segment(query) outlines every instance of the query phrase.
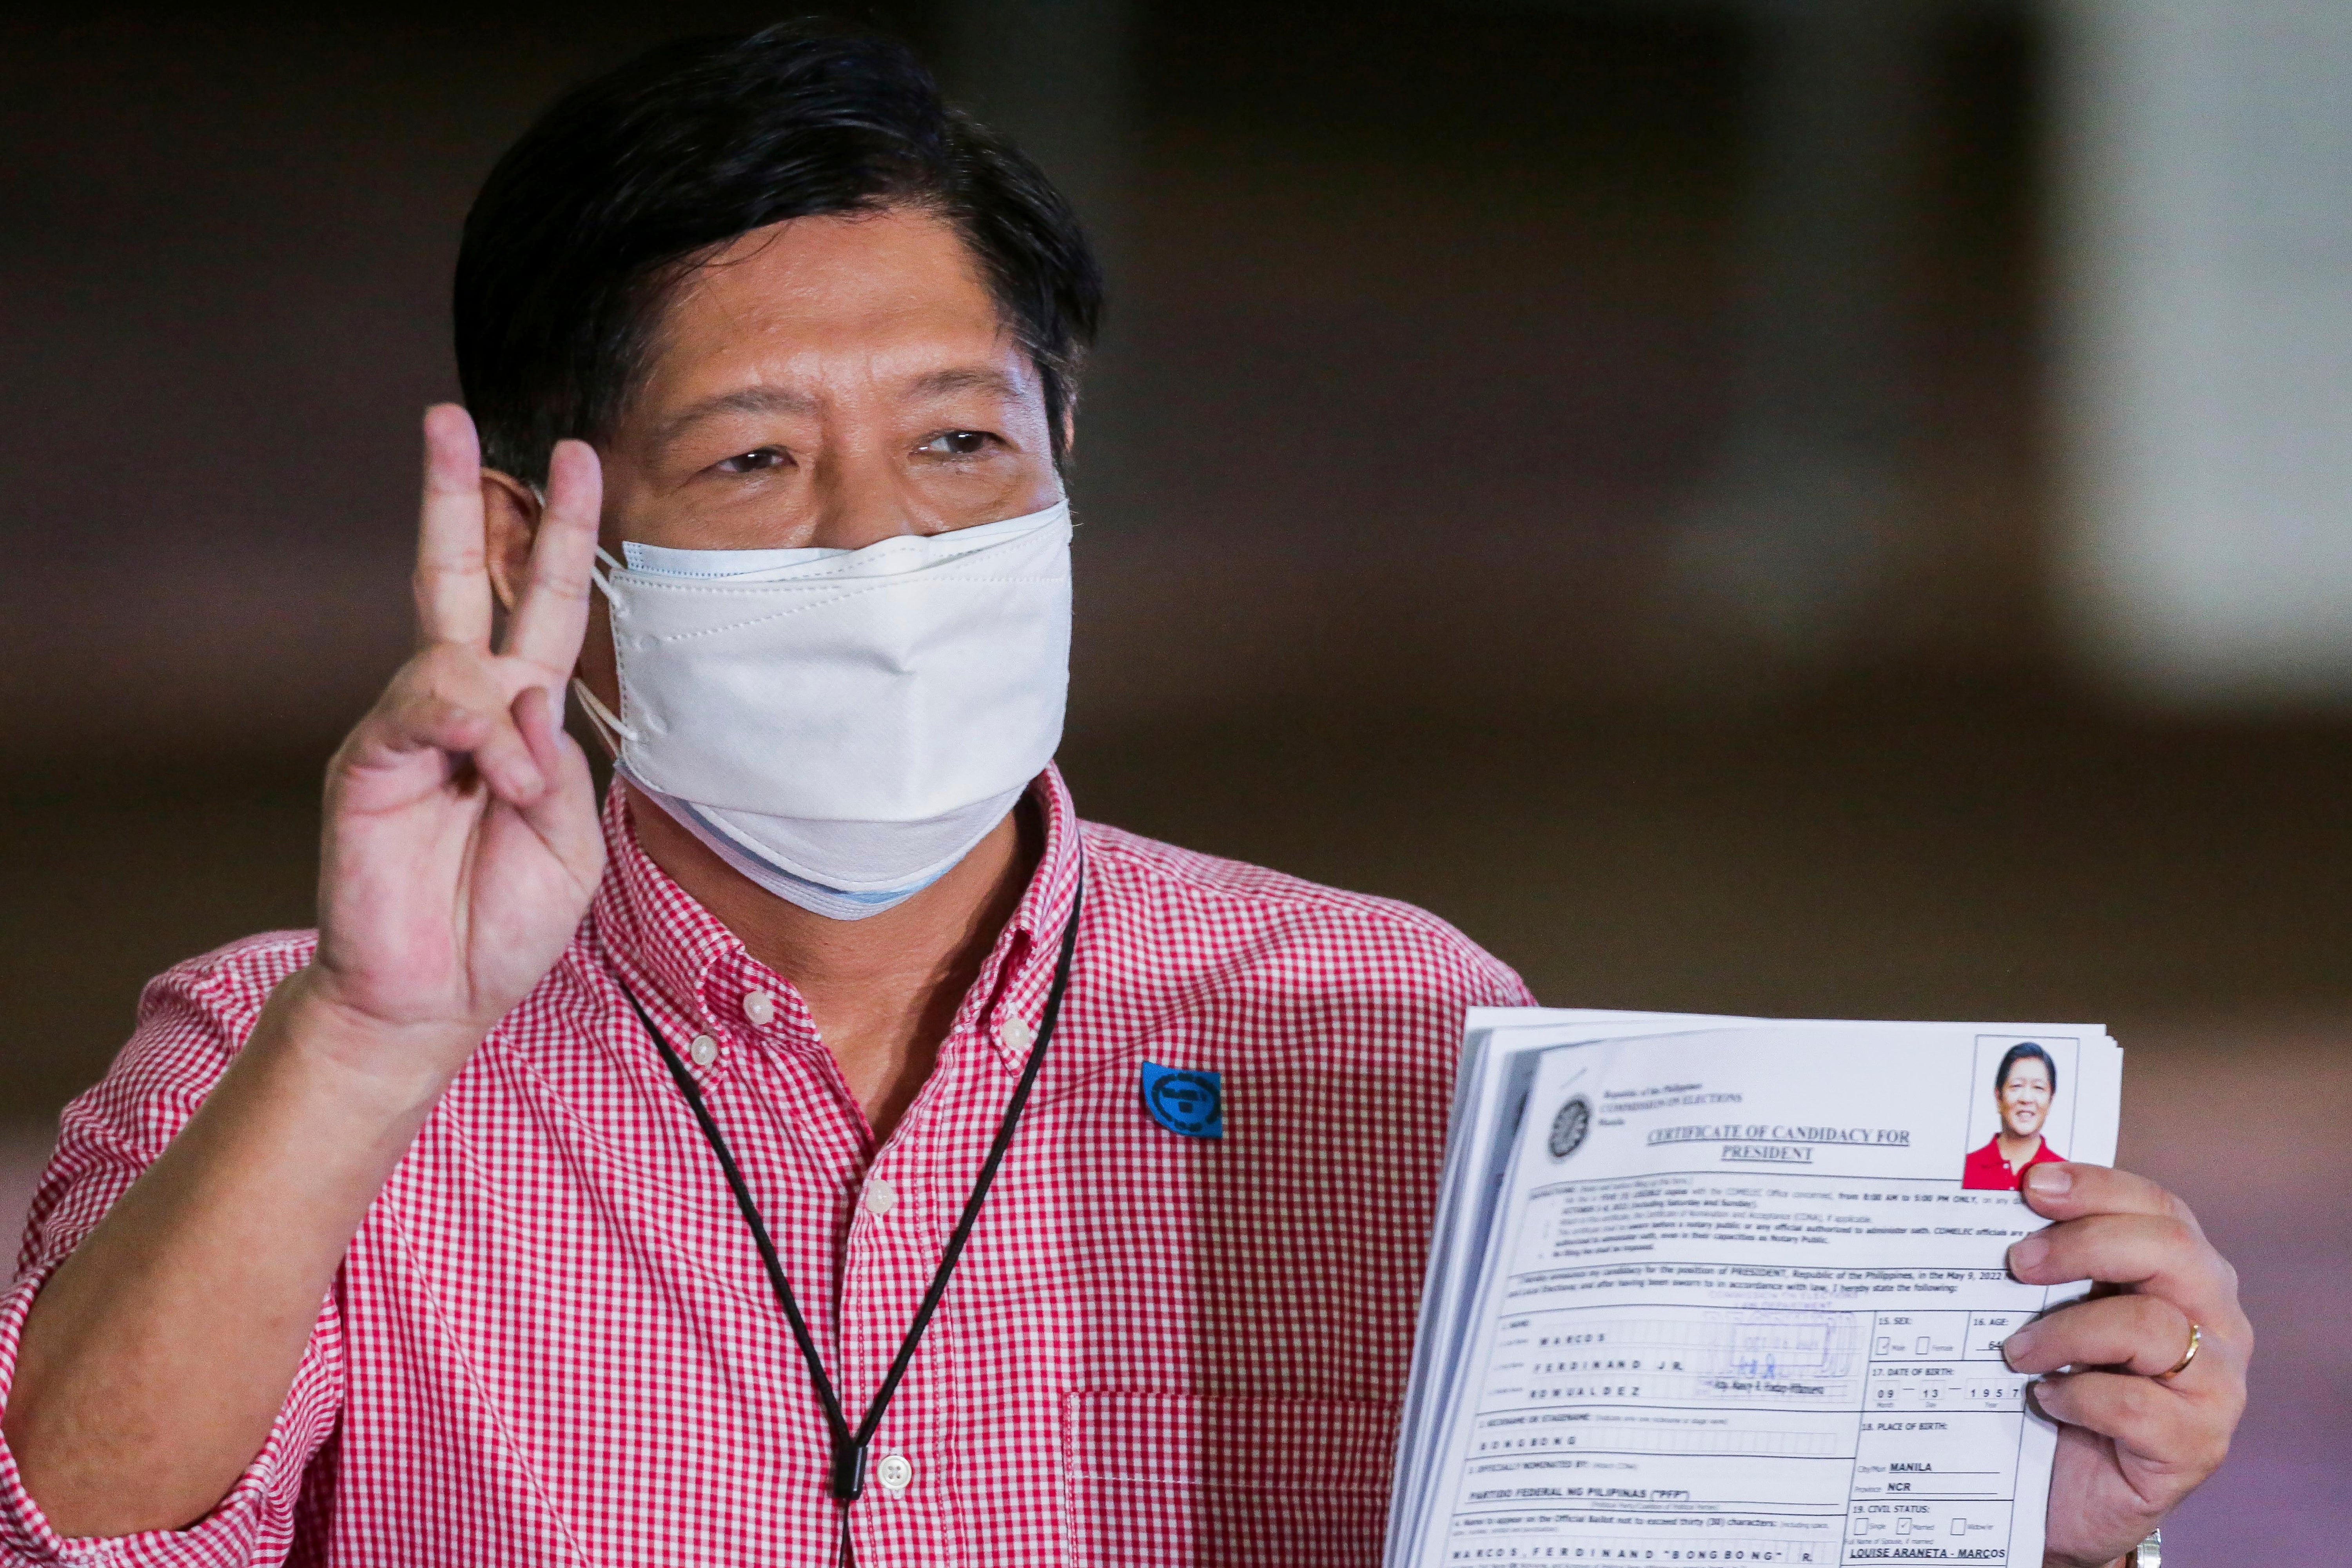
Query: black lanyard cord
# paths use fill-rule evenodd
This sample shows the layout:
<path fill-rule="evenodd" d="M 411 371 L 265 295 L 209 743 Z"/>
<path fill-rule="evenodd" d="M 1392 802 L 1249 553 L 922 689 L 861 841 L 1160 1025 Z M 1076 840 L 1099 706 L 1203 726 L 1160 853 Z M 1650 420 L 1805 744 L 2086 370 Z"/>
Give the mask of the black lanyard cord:
<path fill-rule="evenodd" d="M 856 1500 L 864 1489 L 867 1448 L 945 1292 L 953 1271 L 973 1229 L 986 1194 L 1005 1155 L 1055 1030 L 1070 976 L 1084 892 L 1083 879 L 1076 891 L 1036 1036 L 985 1161 L 921 1303 L 877 1394 L 853 1433 L 783 1268 L 773 1240 L 697 1082 L 625 981 L 620 987 L 682 1093 L 721 1169 L 756 1247 L 772 1291 L 784 1312 L 822 1409 L 831 1444 L 830 1494 L 844 1504 Z"/>

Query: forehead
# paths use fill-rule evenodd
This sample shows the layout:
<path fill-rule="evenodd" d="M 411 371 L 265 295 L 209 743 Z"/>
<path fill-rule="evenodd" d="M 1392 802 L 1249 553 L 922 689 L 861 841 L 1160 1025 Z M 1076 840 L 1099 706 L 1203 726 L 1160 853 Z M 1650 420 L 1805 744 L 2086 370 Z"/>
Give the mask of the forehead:
<path fill-rule="evenodd" d="M 2004 1076 L 2004 1082 L 2015 1082 L 2023 1075 L 2029 1075 L 2045 1083 L 2048 1081 L 2048 1068 L 2041 1058 L 2030 1056 L 2021 1058 L 2011 1063 Z"/>
<path fill-rule="evenodd" d="M 950 223 L 920 209 L 891 208 L 871 213 L 793 219 L 740 236 L 680 281 L 665 304 L 641 392 L 645 400 L 659 405 L 706 394 L 718 383 L 926 373 L 950 363 L 1023 359 L 967 243 Z"/>

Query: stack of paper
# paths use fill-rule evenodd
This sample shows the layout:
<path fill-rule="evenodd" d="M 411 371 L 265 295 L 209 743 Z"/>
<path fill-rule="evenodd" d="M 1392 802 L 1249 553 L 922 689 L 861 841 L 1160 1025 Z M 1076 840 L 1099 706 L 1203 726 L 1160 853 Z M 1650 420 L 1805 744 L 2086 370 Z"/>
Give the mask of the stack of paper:
<path fill-rule="evenodd" d="M 2007 1274 L 2007 1247 L 2043 1224 L 2015 1190 L 2021 1171 L 2039 1160 L 2113 1162 L 2122 1054 L 2099 1026 L 1776 1021 L 1675 1015 L 1494 1008 L 1470 1017 L 1399 1449 L 1386 1562 L 1392 1568 L 1480 1562 L 1803 1564 L 1948 1561 L 2039 1568 L 2054 1436 L 2000 1354 L 2007 1332 L 2083 1289 L 2028 1287 Z"/>

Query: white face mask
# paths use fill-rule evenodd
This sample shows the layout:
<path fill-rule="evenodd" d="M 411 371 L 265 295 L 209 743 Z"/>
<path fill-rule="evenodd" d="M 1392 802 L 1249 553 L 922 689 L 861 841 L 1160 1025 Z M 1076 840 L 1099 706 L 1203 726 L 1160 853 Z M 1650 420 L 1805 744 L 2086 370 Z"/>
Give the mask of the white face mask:
<path fill-rule="evenodd" d="M 858 919 L 895 905 L 944 874 L 1002 819 L 1056 751 L 1065 716 L 1071 616 L 1068 505 L 1064 501 L 1037 513 L 934 536 L 898 536 L 859 550 L 688 551 L 625 543 L 625 564 L 602 553 L 622 699 L 617 715 L 573 683 L 615 750 L 619 773 L 736 868 L 770 891 L 831 919 Z"/>

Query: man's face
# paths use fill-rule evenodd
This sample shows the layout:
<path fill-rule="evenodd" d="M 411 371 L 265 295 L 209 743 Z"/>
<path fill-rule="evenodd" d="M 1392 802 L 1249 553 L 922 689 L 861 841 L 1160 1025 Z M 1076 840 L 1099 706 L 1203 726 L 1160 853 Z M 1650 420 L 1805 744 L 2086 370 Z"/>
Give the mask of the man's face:
<path fill-rule="evenodd" d="M 675 289 L 654 338 L 651 363 L 604 455 L 604 546 L 618 557 L 623 541 L 686 549 L 857 548 L 901 534 L 934 534 L 1042 510 L 1060 496 L 1039 377 L 1003 321 L 966 245 L 947 223 L 918 210 L 895 210 L 866 216 L 797 219 L 742 237 Z M 592 689 L 610 702 L 614 691 L 609 626 L 598 597 L 582 661 Z"/>
<path fill-rule="evenodd" d="M 2011 1065 L 1997 1094 L 2003 1128 L 2011 1136 L 2022 1138 L 2038 1134 L 2042 1127 L 2053 1096 L 2046 1067 L 2036 1058 L 2023 1058 Z"/>

